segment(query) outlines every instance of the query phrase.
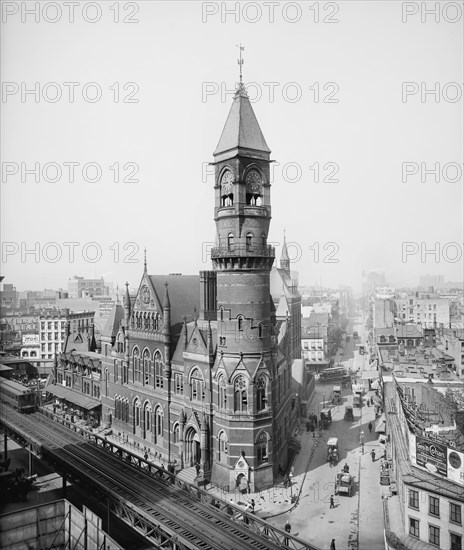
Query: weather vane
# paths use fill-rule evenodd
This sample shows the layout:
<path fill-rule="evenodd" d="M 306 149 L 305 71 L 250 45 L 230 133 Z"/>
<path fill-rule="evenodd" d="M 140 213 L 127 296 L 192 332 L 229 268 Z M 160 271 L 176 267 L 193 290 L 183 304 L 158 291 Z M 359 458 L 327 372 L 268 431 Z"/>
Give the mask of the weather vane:
<path fill-rule="evenodd" d="M 245 48 L 241 44 L 237 45 L 236 45 L 239 49 L 239 58 L 237 61 L 239 65 L 240 69 L 240 85 L 242 85 L 242 68 L 244 61 L 244 60 L 242 57 L 242 50 L 243 52 Z"/>

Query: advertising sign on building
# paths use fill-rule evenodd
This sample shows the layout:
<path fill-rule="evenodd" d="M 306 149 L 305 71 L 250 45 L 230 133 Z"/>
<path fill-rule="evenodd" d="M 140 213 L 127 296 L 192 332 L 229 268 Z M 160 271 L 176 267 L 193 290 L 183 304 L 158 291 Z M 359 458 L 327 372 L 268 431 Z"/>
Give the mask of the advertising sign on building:
<path fill-rule="evenodd" d="M 453 482 L 464 486 L 464 453 L 456 450 L 455 449 L 431 439 L 410 433 L 409 443 L 411 462 L 417 467 L 428 471 L 433 474 L 447 479 Z"/>
<path fill-rule="evenodd" d="M 39 345 L 39 335 L 37 334 L 24 334 L 22 337 L 22 344 L 25 345 Z"/>
<path fill-rule="evenodd" d="M 447 478 L 447 447 L 443 445 L 416 435 L 416 460 L 417 466 L 424 468 L 431 472 Z"/>

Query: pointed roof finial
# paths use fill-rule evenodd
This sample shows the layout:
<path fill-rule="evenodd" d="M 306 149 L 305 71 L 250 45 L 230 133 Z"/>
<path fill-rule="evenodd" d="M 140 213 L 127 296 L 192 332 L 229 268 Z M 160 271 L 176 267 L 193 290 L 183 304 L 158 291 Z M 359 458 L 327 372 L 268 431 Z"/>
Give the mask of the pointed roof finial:
<path fill-rule="evenodd" d="M 147 272 L 147 250 L 145 246 L 144 251 L 144 272 Z"/>
<path fill-rule="evenodd" d="M 239 48 L 239 58 L 237 61 L 239 65 L 240 69 L 240 74 L 239 72 L 240 78 L 240 85 L 242 85 L 242 68 L 244 61 L 244 60 L 242 57 L 242 51 L 244 51 L 244 46 L 241 45 L 241 42 L 239 45 L 235 45 Z"/>
<path fill-rule="evenodd" d="M 117 283 L 116 292 L 116 303 L 119 303 L 119 287 Z"/>
<path fill-rule="evenodd" d="M 247 94 L 246 89 L 243 83 L 243 77 L 242 68 L 244 63 L 244 59 L 242 57 L 242 52 L 245 48 L 240 43 L 235 46 L 239 48 L 239 58 L 237 61 L 239 65 L 240 69 L 239 70 L 239 83 L 237 83 L 237 88 L 236 92 L 235 97 L 240 96 L 248 97 Z"/>

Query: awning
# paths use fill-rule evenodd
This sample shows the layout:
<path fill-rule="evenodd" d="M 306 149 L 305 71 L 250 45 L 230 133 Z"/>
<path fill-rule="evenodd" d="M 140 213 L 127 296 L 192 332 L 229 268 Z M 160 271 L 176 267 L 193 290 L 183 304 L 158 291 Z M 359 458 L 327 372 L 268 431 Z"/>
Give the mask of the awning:
<path fill-rule="evenodd" d="M 74 404 L 85 409 L 90 410 L 98 407 L 102 404 L 98 400 L 83 394 L 72 391 L 72 390 L 59 385 L 49 385 L 44 389 L 48 392 L 51 393 L 57 397 L 61 398 Z"/>
<path fill-rule="evenodd" d="M 385 433 L 386 423 L 385 413 L 382 413 L 376 423 L 375 430 L 378 433 Z"/>

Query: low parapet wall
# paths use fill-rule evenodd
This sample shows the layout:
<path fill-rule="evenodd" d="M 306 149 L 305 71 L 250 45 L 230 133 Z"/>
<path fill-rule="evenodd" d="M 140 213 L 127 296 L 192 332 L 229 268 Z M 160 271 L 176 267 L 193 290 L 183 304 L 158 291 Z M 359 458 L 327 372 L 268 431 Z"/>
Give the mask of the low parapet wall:
<path fill-rule="evenodd" d="M 10 513 L 0 516 L 0 549 L 5 550 L 22 550 L 26 548 L 72 548 L 76 550 L 99 549 L 124 550 L 103 531 L 101 526 L 102 520 L 92 512 L 84 506 L 82 512 L 66 500 L 60 500 Z"/>

